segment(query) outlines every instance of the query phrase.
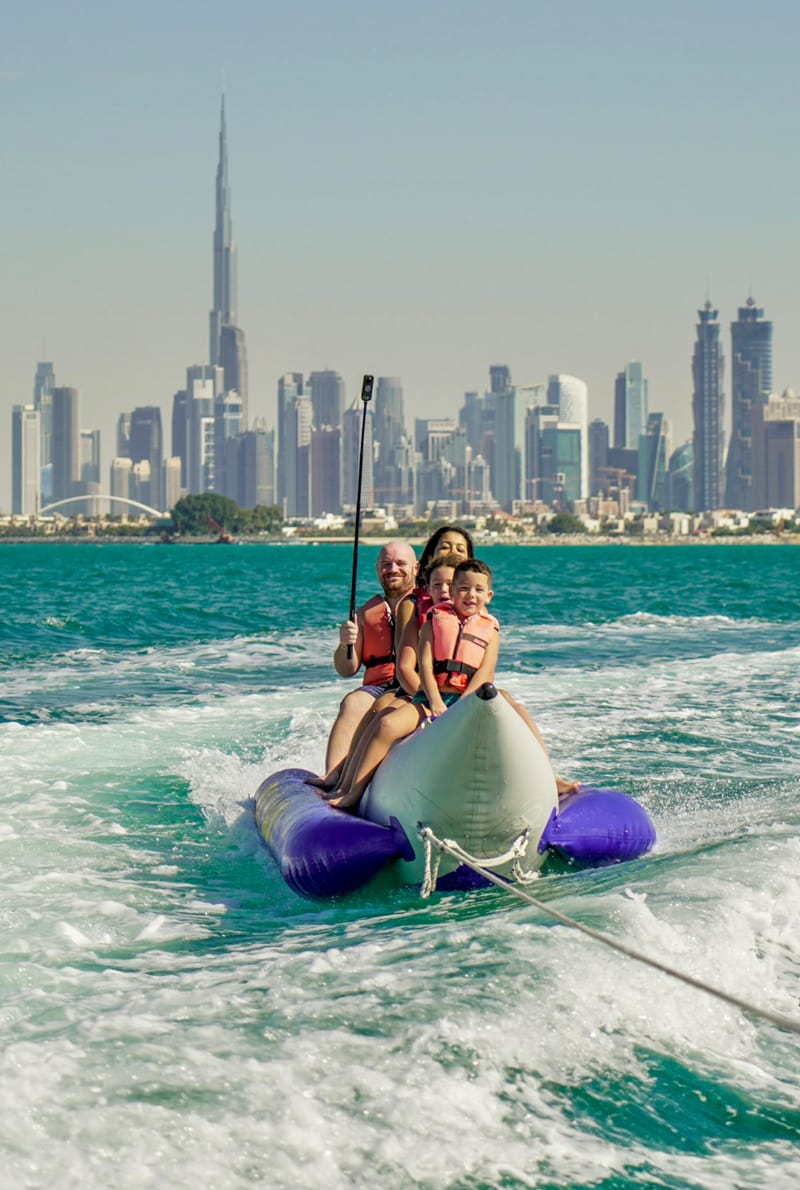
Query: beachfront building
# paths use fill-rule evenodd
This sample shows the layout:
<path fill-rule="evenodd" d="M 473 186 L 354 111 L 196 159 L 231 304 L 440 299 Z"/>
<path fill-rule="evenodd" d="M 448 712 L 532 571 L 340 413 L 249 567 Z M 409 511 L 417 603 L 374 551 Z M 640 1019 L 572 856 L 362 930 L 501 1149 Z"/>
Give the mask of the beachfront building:
<path fill-rule="evenodd" d="M 767 402 L 772 390 L 772 322 L 765 319 L 763 309 L 757 307 L 751 295 L 744 306 L 739 308 L 737 321 L 731 323 L 732 428 L 726 468 L 726 504 L 749 512 L 761 506 L 754 498 L 753 489 L 752 430 L 754 411 Z"/>
<path fill-rule="evenodd" d="M 721 507 L 724 490 L 724 400 L 723 380 L 724 364 L 717 310 L 708 299 L 699 312 L 692 366 L 694 389 L 693 399 L 695 475 L 695 492 L 698 511 L 708 511 Z"/>

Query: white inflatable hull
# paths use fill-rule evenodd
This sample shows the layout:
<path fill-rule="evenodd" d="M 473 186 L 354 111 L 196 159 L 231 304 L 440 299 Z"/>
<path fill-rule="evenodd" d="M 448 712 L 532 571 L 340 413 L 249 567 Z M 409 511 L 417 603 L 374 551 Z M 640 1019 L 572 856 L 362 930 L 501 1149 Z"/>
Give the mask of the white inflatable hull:
<path fill-rule="evenodd" d="M 478 861 L 487 860 L 496 873 L 514 880 L 513 859 L 497 862 L 527 829 L 530 840 L 520 866 L 528 872 L 539 868 L 547 856 L 536 847 L 559 801 L 552 769 L 541 745 L 509 703 L 488 683 L 479 693 L 463 697 L 443 715 L 394 747 L 379 769 L 361 801 L 359 816 L 386 827 L 394 819 L 402 826 L 416 853 L 413 860 L 398 859 L 393 863 L 399 883 L 423 883 L 426 873 L 425 851 L 419 836 L 419 824 L 428 826 L 439 839 L 451 839 Z M 457 869 L 460 862 L 444 853 L 441 858 L 440 877 Z"/>

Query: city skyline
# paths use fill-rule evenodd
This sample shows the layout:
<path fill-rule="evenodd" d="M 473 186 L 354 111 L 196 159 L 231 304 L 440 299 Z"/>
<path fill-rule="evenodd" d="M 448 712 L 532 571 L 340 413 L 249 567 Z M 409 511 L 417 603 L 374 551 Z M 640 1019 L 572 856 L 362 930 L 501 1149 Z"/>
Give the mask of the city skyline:
<path fill-rule="evenodd" d="M 364 371 L 402 378 L 407 417 L 455 415 L 466 391 L 488 389 L 488 367 L 501 360 L 521 386 L 563 371 L 588 383 L 590 415 L 613 424 L 614 378 L 629 360 L 641 360 L 650 384 L 649 405 L 671 419 L 675 445 L 691 436 L 691 360 L 696 312 L 708 295 L 720 313 L 724 354 L 730 359 L 730 323 L 751 294 L 775 325 L 774 389 L 800 383 L 800 354 L 791 335 L 799 313 L 792 279 L 797 230 L 791 199 L 796 173 L 785 88 L 798 18 L 788 5 L 769 5 L 770 22 L 738 31 L 736 2 L 719 14 L 679 4 L 669 13 L 645 13 L 628 4 L 580 5 L 581 26 L 539 4 L 502 3 L 491 15 L 478 5 L 411 6 L 391 33 L 387 15 L 347 2 L 335 14 L 318 4 L 300 4 L 297 15 L 244 8 L 249 31 L 225 86 L 240 263 L 237 317 L 248 330 L 249 414 L 275 427 L 277 378 L 289 370 L 340 372 L 352 401 Z M 82 429 L 101 429 L 106 475 L 118 412 L 156 403 L 165 422 L 188 365 L 208 359 L 209 230 L 214 218 L 208 181 L 217 157 L 212 130 L 221 92 L 210 12 L 186 29 L 169 3 L 157 39 L 147 39 L 156 8 L 146 3 L 135 18 L 88 3 L 77 17 L 50 3 L 13 16 L 0 79 L 15 120 L 7 148 L 17 166 L 10 177 L 1 309 L 9 353 L 0 416 L 0 509 L 10 511 L 11 407 L 30 402 L 36 362 L 53 360 L 58 385 L 80 390 Z M 736 168 L 743 141 L 752 131 L 759 178 L 775 182 L 752 190 Z M 503 44 L 505 71 L 498 77 L 485 48 L 495 40 Z M 271 71 L 262 72 L 257 50 L 262 37 L 275 47 Z M 714 123 L 695 129 L 695 112 L 713 99 Z M 632 149 L 636 169 L 620 184 L 620 166 Z M 640 84 L 635 103 L 617 75 L 624 61 L 627 84 Z M 726 373 L 725 428 L 731 430 L 730 372 Z M 208 64 L 204 74 L 189 69 L 190 59 Z M 311 39 L 303 27 L 311 15 L 317 23 Z"/>

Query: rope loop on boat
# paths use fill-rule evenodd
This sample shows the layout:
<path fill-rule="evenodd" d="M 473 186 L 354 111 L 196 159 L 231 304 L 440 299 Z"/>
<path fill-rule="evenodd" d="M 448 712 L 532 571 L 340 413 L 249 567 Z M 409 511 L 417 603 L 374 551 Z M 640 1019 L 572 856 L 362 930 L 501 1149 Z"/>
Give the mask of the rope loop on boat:
<path fill-rule="evenodd" d="M 435 886 L 442 854 L 446 852 L 499 888 L 514 895 L 557 921 L 578 931 L 615 951 L 708 994 L 740 1010 L 749 1016 L 765 1020 L 785 1030 L 800 1035 L 800 1021 L 759 1006 L 649 956 L 603 932 L 594 929 L 564 914 L 499 876 L 488 867 L 499 859 L 508 860 L 509 854 L 489 860 L 477 860 L 469 856 L 457 843 L 447 839 L 439 839 L 429 827 L 418 824 L 419 834 L 424 843 L 426 860 L 426 880 L 423 884 L 422 896 L 429 897 Z M 438 850 L 432 883 L 428 880 L 429 861 L 434 845 Z M 521 839 L 521 835 L 512 847 L 511 852 Z"/>
<path fill-rule="evenodd" d="M 530 838 L 530 828 L 526 827 L 523 831 L 513 842 L 505 853 L 488 857 L 474 857 L 454 840 L 449 839 L 439 840 L 429 828 L 420 823 L 417 828 L 424 845 L 425 870 L 421 890 L 422 899 L 427 899 L 436 888 L 442 855 L 445 850 L 462 862 L 475 869 L 484 868 L 497 868 L 510 863 L 512 877 L 521 884 L 529 884 L 538 878 L 539 872 L 535 869 L 523 869 L 520 862 L 525 856 Z M 433 844 L 437 846 L 436 859 L 433 859 Z"/>
<path fill-rule="evenodd" d="M 421 899 L 428 899 L 436 887 L 442 855 L 445 848 L 441 843 L 438 847 L 435 859 L 432 863 L 433 834 L 427 827 L 420 831 L 424 846 L 424 855 L 425 867 L 424 876 L 421 888 Z"/>

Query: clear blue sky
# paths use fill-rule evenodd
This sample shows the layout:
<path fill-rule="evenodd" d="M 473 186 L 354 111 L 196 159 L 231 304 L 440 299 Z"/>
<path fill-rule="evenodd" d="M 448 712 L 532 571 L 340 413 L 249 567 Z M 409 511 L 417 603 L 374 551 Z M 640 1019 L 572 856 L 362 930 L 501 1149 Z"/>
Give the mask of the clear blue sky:
<path fill-rule="evenodd" d="M 206 361 L 219 100 L 225 77 L 234 235 L 239 253 L 238 318 L 248 337 L 251 412 L 274 424 L 276 378 L 285 370 L 337 369 L 355 397 L 364 371 L 402 376 L 408 417 L 455 414 L 465 390 L 486 387 L 490 363 L 507 363 L 518 383 L 533 383 L 556 371 L 575 373 L 589 384 L 590 416 L 611 417 L 614 376 L 630 358 L 644 361 L 652 406 L 672 419 L 676 443 L 691 435 L 691 356 L 697 310 L 708 294 L 719 308 L 729 358 L 729 324 L 750 290 L 775 323 L 775 386 L 800 386 L 798 255 L 800 8 L 791 3 L 491 0 L 305 0 L 260 2 L 32 0 L 5 12 L 0 50 L 0 149 L 3 161 L 0 308 L 4 362 L 0 414 L 0 509 L 10 509 L 10 406 L 30 400 L 36 360 L 53 359 L 57 382 L 81 389 L 83 427 L 102 429 L 105 479 L 117 414 L 138 404 L 160 403 L 166 415 L 189 363 Z"/>

